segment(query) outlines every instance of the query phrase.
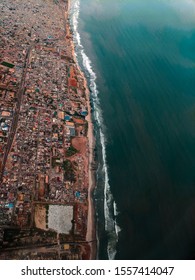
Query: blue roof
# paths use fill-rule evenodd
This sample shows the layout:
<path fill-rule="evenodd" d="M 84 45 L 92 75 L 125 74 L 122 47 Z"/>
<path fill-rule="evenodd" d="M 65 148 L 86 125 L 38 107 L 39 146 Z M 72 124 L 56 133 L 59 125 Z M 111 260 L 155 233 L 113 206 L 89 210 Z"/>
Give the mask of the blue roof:
<path fill-rule="evenodd" d="M 71 117 L 67 115 L 67 117 L 66 115 L 64 119 L 67 121 L 71 119 Z"/>
<path fill-rule="evenodd" d="M 82 111 L 81 114 L 83 116 L 87 116 L 88 114 L 88 112 L 86 111 Z"/>
<path fill-rule="evenodd" d="M 75 136 L 75 128 L 70 127 L 69 130 L 70 130 L 70 134 L 71 136 Z"/>
<path fill-rule="evenodd" d="M 81 192 L 77 191 L 76 190 L 75 195 L 78 199 L 80 197 L 80 193 Z"/>

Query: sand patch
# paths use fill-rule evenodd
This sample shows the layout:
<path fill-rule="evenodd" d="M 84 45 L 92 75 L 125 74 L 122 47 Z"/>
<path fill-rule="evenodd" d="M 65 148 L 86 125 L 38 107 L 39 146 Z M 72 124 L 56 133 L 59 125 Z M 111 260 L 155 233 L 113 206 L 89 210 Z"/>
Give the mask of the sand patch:
<path fill-rule="evenodd" d="M 77 149 L 81 154 L 85 155 L 87 146 L 86 147 L 87 143 L 87 138 L 85 137 L 76 137 L 72 139 L 72 143 L 73 147 Z"/>
<path fill-rule="evenodd" d="M 45 205 L 37 204 L 35 207 L 35 226 L 38 228 L 46 230 L 46 210 Z"/>
<path fill-rule="evenodd" d="M 77 124 L 79 124 L 83 125 L 87 122 L 83 119 L 81 119 L 73 117 L 73 121 Z"/>

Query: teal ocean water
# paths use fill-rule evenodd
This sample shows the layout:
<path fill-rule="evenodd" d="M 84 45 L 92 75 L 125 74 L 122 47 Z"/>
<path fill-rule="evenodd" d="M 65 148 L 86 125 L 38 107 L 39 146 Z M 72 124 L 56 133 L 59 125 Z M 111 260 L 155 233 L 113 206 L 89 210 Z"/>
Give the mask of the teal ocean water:
<path fill-rule="evenodd" d="M 94 120 L 95 125 L 102 125 L 102 131 L 104 138 L 105 150 L 101 152 L 101 137 L 97 135 L 97 157 L 100 164 L 95 197 L 96 203 L 99 246 L 98 257 L 102 259 L 109 258 L 109 254 L 112 250 L 112 258 L 119 259 L 188 259 L 195 258 L 195 1 L 186 0 L 81 0 L 78 27 L 81 43 L 85 52 L 91 61 L 91 66 L 97 77 L 95 82 L 97 86 L 101 121 Z M 105 190 L 105 163 L 109 189 Z M 115 234 L 112 236 L 111 229 L 114 221 Z M 108 222 L 105 228 L 106 219 L 114 219 Z M 105 152 L 106 157 L 100 162 Z"/>

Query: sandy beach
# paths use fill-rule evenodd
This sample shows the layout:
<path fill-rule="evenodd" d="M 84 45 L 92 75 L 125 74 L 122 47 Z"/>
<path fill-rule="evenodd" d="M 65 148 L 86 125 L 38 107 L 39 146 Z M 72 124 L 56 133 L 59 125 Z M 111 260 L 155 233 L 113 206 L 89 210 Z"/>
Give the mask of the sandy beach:
<path fill-rule="evenodd" d="M 86 240 L 91 243 L 90 244 L 91 248 L 91 252 L 90 259 L 96 259 L 96 248 L 97 244 L 96 239 L 96 235 L 95 214 L 95 210 L 92 196 L 94 188 L 95 188 L 95 171 L 93 170 L 94 158 L 94 152 L 93 154 L 95 142 L 93 131 L 93 125 L 91 115 L 91 110 L 89 100 L 89 91 L 86 87 L 88 110 L 89 113 L 87 118 L 86 118 L 88 122 L 88 131 L 89 151 L 89 179 L 88 200 L 88 218 L 87 231 Z"/>
<path fill-rule="evenodd" d="M 85 89 L 86 98 L 88 113 L 88 117 L 87 115 L 86 119 L 88 123 L 88 132 L 87 136 L 88 140 L 88 173 L 89 171 L 88 178 L 89 182 L 88 183 L 88 209 L 87 226 L 86 241 L 89 242 L 90 248 L 90 252 L 89 259 L 93 260 L 96 259 L 96 251 L 97 247 L 96 234 L 95 215 L 95 211 L 94 206 L 92 195 L 95 187 L 95 171 L 93 170 L 94 158 L 94 151 L 95 141 L 93 131 L 93 126 L 91 113 L 90 100 L 90 92 L 88 88 L 87 81 L 85 77 L 83 72 L 81 70 L 76 59 L 73 40 L 70 41 L 71 45 L 71 50 L 72 56 L 77 66 L 77 68 L 79 72 L 83 79 L 84 84 L 83 85 Z M 70 1 L 72 0 L 68 0 L 68 10 L 65 14 L 66 19 L 69 15 L 70 9 Z M 67 27 L 70 32 L 70 27 L 68 23 Z"/>

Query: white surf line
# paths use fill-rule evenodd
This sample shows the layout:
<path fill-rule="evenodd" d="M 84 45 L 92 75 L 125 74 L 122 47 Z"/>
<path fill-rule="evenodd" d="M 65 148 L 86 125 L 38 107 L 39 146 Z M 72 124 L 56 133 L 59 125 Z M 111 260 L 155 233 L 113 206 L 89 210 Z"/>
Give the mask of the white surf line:
<path fill-rule="evenodd" d="M 106 141 L 105 136 L 102 129 L 103 125 L 102 114 L 100 107 L 96 82 L 96 75 L 92 68 L 90 59 L 88 57 L 85 53 L 81 41 L 80 35 L 78 31 L 78 23 L 80 8 L 80 0 L 74 0 L 71 6 L 72 21 L 73 37 L 76 48 L 75 53 L 78 64 L 78 53 L 82 58 L 82 64 L 85 69 L 89 74 L 89 87 L 91 91 L 92 95 L 92 99 L 94 107 L 94 111 L 93 114 L 98 126 L 100 134 L 100 141 L 102 149 L 103 166 L 104 180 L 105 184 L 104 189 L 104 207 L 105 225 L 105 229 L 109 236 L 108 240 L 108 244 L 107 251 L 109 259 L 114 259 L 116 252 L 116 244 L 118 240 L 115 219 L 113 219 L 113 203 L 115 203 L 110 189 L 108 173 L 108 168 L 106 162 Z"/>

